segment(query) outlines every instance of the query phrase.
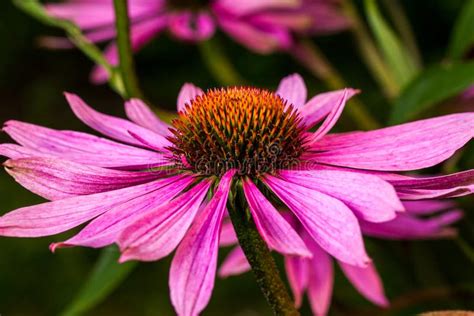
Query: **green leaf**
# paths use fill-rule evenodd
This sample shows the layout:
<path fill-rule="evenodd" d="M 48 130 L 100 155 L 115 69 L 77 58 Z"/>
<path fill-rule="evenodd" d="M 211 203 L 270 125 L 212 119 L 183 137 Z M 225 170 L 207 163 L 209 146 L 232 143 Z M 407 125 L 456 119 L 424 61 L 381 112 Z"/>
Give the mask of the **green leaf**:
<path fill-rule="evenodd" d="M 467 63 L 460 63 L 449 65 L 439 65 L 426 70 L 422 73 L 406 87 L 396 101 L 390 119 L 390 124 L 396 124 L 412 119 L 422 112 L 439 102 L 445 99 L 456 95 L 464 90 L 474 83 L 474 61 Z"/>
<path fill-rule="evenodd" d="M 380 12 L 375 0 L 365 0 L 365 11 L 368 18 L 369 25 L 376 39 L 377 43 L 383 54 L 386 62 L 389 66 L 391 71 L 398 82 L 402 87 L 412 79 L 418 72 L 419 68 L 413 58 L 408 51 L 402 44 L 396 34 L 385 20 Z"/>
<path fill-rule="evenodd" d="M 136 262 L 129 262 L 121 264 L 118 263 L 119 251 L 114 247 L 110 247 L 103 250 L 101 255 L 96 264 L 91 274 L 75 298 L 65 309 L 60 315 L 69 316 L 80 315 L 89 310 L 98 304 L 104 299 L 116 288 L 120 285 L 122 281 L 126 278 L 136 265 Z"/>
<path fill-rule="evenodd" d="M 451 36 L 448 54 L 451 59 L 456 60 L 461 59 L 466 52 L 474 43 L 474 0 L 466 0 L 456 21 Z"/>

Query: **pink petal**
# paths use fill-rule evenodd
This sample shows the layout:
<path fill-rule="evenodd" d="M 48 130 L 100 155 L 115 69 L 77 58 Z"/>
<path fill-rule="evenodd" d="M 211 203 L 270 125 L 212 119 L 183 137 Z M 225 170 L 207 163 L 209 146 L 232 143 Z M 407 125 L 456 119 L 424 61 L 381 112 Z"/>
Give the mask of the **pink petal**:
<path fill-rule="evenodd" d="M 271 11 L 259 12 L 253 15 L 249 18 L 252 24 L 266 25 L 270 25 L 283 28 L 287 28 L 295 32 L 304 32 L 308 30 L 312 25 L 312 21 L 310 16 L 304 12 L 286 10 L 284 11 Z"/>
<path fill-rule="evenodd" d="M 369 261 L 364 246 L 361 233 L 357 219 L 351 210 L 340 201 L 317 191 L 271 176 L 265 176 L 264 183 L 277 195 L 280 200 L 284 202 L 297 217 L 314 240 L 325 250 L 338 259 L 347 263 L 359 266 L 365 266 Z"/>
<path fill-rule="evenodd" d="M 52 155 L 44 154 L 43 154 L 35 150 L 28 148 L 15 144 L 3 143 L 5 144 L 0 144 L 0 156 L 3 156 L 12 159 L 17 159 L 26 158 L 34 156 L 40 157 L 49 157 Z"/>
<path fill-rule="evenodd" d="M 165 206 L 177 195 L 185 190 L 194 180 L 192 177 L 179 175 L 161 180 L 161 187 L 154 191 L 121 204 L 106 212 L 92 221 L 76 235 L 66 241 L 51 245 L 52 251 L 58 247 L 83 246 L 92 247 L 96 248 L 105 246 L 116 242 L 122 231 L 149 211 Z"/>
<path fill-rule="evenodd" d="M 89 134 L 72 131 L 59 131 L 27 123 L 15 121 L 7 121 L 3 129 L 7 134 L 24 147 L 24 149 L 12 144 L 2 145 L 3 152 L 11 158 L 42 157 L 57 157 L 81 163 L 102 167 L 115 167 L 136 166 L 143 169 L 143 166 L 168 164 L 163 155 L 158 153 L 139 148 L 121 144 L 102 138 L 97 137 Z"/>
<path fill-rule="evenodd" d="M 301 307 L 302 302 L 304 293 L 308 285 L 309 281 L 309 266 L 311 259 L 304 258 L 296 256 L 285 256 L 285 268 L 288 280 L 294 296 L 295 304 L 297 308 Z"/>
<path fill-rule="evenodd" d="M 300 0 L 258 0 L 260 1 L 246 0 L 235 1 L 229 0 L 218 0 L 217 3 L 218 5 L 235 14 L 240 15 L 244 15 L 256 12 L 256 11 L 276 9 L 292 9 L 297 8 L 300 4 Z"/>
<path fill-rule="evenodd" d="M 336 101 L 336 103 L 322 124 L 311 137 L 311 142 L 316 142 L 329 132 L 336 123 L 341 115 L 344 108 L 347 100 L 353 95 L 357 93 L 354 89 L 344 89 L 343 95 L 340 95 L 340 99 Z"/>
<path fill-rule="evenodd" d="M 252 181 L 246 178 L 243 183 L 243 190 L 251 213 L 258 231 L 269 247 L 283 254 L 291 255 L 295 255 L 307 257 L 311 257 L 311 254 L 306 247 L 304 243 L 298 235 L 289 224 L 258 189 Z"/>
<path fill-rule="evenodd" d="M 96 65 L 90 74 L 90 81 L 95 84 L 101 84 L 106 83 L 109 79 L 109 74 L 107 70 L 103 67 L 99 65 Z M 113 42 L 106 46 L 103 55 L 107 61 L 111 66 L 117 66 L 119 63 L 118 48 L 115 42 Z"/>
<path fill-rule="evenodd" d="M 398 197 L 396 192 L 392 185 L 376 176 L 367 174 L 337 170 L 316 169 L 302 171 L 294 170 L 285 170 L 280 173 L 282 177 L 289 181 L 323 193 L 342 201 L 348 206 L 362 219 L 373 222 L 384 222 L 395 218 L 396 212 L 403 211 L 404 208 Z"/>
<path fill-rule="evenodd" d="M 268 28 L 262 29 L 250 24 L 245 21 L 241 21 L 225 17 L 221 17 L 218 21 L 221 28 L 230 36 L 235 40 L 250 49 L 258 53 L 267 54 L 279 49 L 286 49 L 290 47 L 293 41 L 291 35 L 287 30 L 280 28 Z"/>
<path fill-rule="evenodd" d="M 360 222 L 361 228 L 365 235 L 389 239 L 427 239 L 445 237 L 452 237 L 456 232 L 448 226 L 456 222 L 462 218 L 463 214 L 461 210 L 453 210 L 428 218 L 419 218 L 413 215 L 407 213 L 398 215 L 394 220 L 387 222 L 377 224 L 363 221 Z"/>
<path fill-rule="evenodd" d="M 82 120 L 85 124 L 103 134 L 115 139 L 128 143 L 136 145 L 143 146 L 143 143 L 139 141 L 130 135 L 130 132 L 140 136 L 153 144 L 154 148 L 163 148 L 172 144 L 165 138 L 165 137 L 133 123 L 129 121 L 119 118 L 100 113 L 90 107 L 81 99 L 77 95 L 66 93 L 66 97 L 72 109 L 78 118 Z"/>
<path fill-rule="evenodd" d="M 125 202 L 158 189 L 161 185 L 160 180 L 153 182 L 112 191 L 83 196 L 78 196 L 18 209 L 8 213 L 0 217 L 0 235 L 4 236 L 21 237 L 36 237 L 52 235 L 63 232 L 90 220 Z"/>
<path fill-rule="evenodd" d="M 134 172 L 113 170 L 79 164 L 55 158 L 22 158 L 24 159 L 9 160 L 4 163 L 7 171 L 19 183 L 29 190 L 49 200 L 56 200 L 79 195 L 85 195 L 115 190 L 140 184 L 154 180 L 160 177 L 164 176 L 163 172 Z"/>
<path fill-rule="evenodd" d="M 338 90 L 319 94 L 310 99 L 309 101 L 300 108 L 299 107 L 299 112 L 303 118 L 303 122 L 308 129 L 312 128 L 312 127 L 318 123 L 330 113 L 332 112 L 336 113 L 338 106 L 342 107 L 346 104 L 341 104 L 340 101 L 344 99 L 344 95 L 347 93 L 346 99 L 348 99 L 358 93 L 358 90 L 350 89 L 341 89 L 343 90 Z"/>
<path fill-rule="evenodd" d="M 112 1 L 67 1 L 69 2 L 58 4 L 47 4 L 46 9 L 49 14 L 56 17 L 64 19 L 71 20 L 81 28 L 87 30 L 115 24 L 115 15 Z M 154 16 L 160 11 L 163 5 L 163 1 L 149 1 L 145 2 L 135 0 L 129 3 L 129 14 L 132 22 L 137 18 L 142 19 Z"/>
<path fill-rule="evenodd" d="M 196 86 L 191 83 L 185 83 L 182 87 L 178 95 L 177 104 L 177 111 L 180 112 L 185 112 L 186 108 L 186 105 L 190 106 L 191 105 L 191 101 L 193 101 L 196 97 L 204 94 L 203 90 Z"/>
<path fill-rule="evenodd" d="M 374 265 L 371 263 L 366 267 L 363 268 L 354 266 L 339 262 L 340 267 L 346 276 L 357 290 L 357 291 L 370 301 L 375 304 L 382 307 L 388 307 L 389 303 L 385 295 L 382 282 L 378 273 Z"/>
<path fill-rule="evenodd" d="M 142 101 L 138 99 L 131 99 L 125 103 L 125 108 L 127 116 L 130 120 L 141 126 L 149 129 L 159 134 L 164 135 L 169 135 L 169 125 L 159 119 L 151 109 Z"/>
<path fill-rule="evenodd" d="M 454 152 L 467 143 L 474 136 L 474 113 L 461 113 L 423 120 L 367 132 L 346 133 L 323 138 L 312 147 L 313 153 L 312 158 L 320 163 L 371 170 L 392 171 L 415 170 L 430 167 L 439 163 L 452 156 Z"/>
<path fill-rule="evenodd" d="M 397 190 L 402 198 L 413 200 L 429 198 L 443 198 L 463 196 L 474 192 L 474 170 L 469 170 L 448 175 L 429 177 L 410 177 L 406 176 L 399 179 L 390 180 Z"/>
<path fill-rule="evenodd" d="M 326 315 L 329 309 L 333 291 L 334 275 L 332 261 L 328 254 L 317 245 L 310 242 L 310 248 L 313 254 L 310 265 L 310 271 L 308 287 L 308 298 L 314 315 Z"/>
<path fill-rule="evenodd" d="M 283 98 L 284 100 L 288 101 L 288 105 L 292 104 L 297 109 L 303 106 L 306 100 L 307 95 L 307 91 L 306 86 L 302 77 L 298 74 L 293 74 L 282 79 L 277 89 L 276 94 Z"/>
<path fill-rule="evenodd" d="M 173 251 L 182 239 L 193 221 L 210 186 L 210 180 L 203 180 L 191 189 L 169 203 L 161 206 L 150 211 L 143 215 L 132 224 L 123 230 L 117 241 L 122 253 L 120 258 L 120 262 L 124 262 L 130 260 L 153 261 L 165 257 Z"/>
<path fill-rule="evenodd" d="M 242 274 L 251 270 L 251 266 L 248 262 L 244 253 L 240 246 L 238 246 L 231 251 L 224 261 L 219 269 L 218 273 L 219 277 L 224 278 L 231 276 L 238 275 Z"/>
<path fill-rule="evenodd" d="M 185 41 L 201 41 L 211 38 L 215 31 L 215 24 L 213 19 L 208 12 L 199 12 L 197 13 L 189 11 L 185 11 L 177 14 L 171 15 L 169 23 L 169 28 L 172 34 L 178 38 Z"/>
<path fill-rule="evenodd" d="M 331 34 L 350 28 L 351 24 L 350 18 L 343 12 L 340 1 L 305 1 L 302 6 L 301 10 L 311 17 L 312 25 L 310 32 L 319 35 L 324 35 Z"/>
<path fill-rule="evenodd" d="M 234 229 L 232 224 L 230 220 L 225 220 L 223 223 L 220 236 L 220 246 L 225 247 L 234 245 L 238 243 L 238 240 Z"/>
<path fill-rule="evenodd" d="M 404 201 L 403 204 L 405 208 L 407 213 L 417 215 L 429 215 L 440 212 L 446 210 L 454 208 L 457 205 L 453 201 L 447 200 L 424 200 L 422 201 Z"/>
<path fill-rule="evenodd" d="M 224 175 L 212 199 L 197 217 L 195 222 L 186 236 L 178 248 L 171 265 L 169 282 L 171 299 L 176 311 L 178 315 L 187 316 L 198 315 L 205 307 L 209 302 L 214 284 L 217 262 L 217 257 L 219 245 L 219 238 L 222 222 L 226 207 L 227 199 L 230 187 L 235 170 L 231 170 Z"/>

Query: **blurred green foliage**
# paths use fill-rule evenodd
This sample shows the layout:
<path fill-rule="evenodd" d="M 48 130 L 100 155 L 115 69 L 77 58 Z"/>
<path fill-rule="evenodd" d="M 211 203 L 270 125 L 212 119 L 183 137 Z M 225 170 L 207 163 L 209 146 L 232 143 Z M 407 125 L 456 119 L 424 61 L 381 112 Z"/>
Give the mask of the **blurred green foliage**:
<path fill-rule="evenodd" d="M 49 51 L 38 47 L 38 38 L 45 34 L 62 35 L 61 31 L 47 27 L 21 12 L 8 1 L 0 1 L 0 93 L 1 99 L 0 120 L 17 119 L 57 128 L 89 131 L 73 116 L 62 95 L 62 91 L 71 91 L 79 94 L 98 110 L 123 116 L 122 100 L 105 85 L 93 86 L 87 80 L 92 66 L 89 60 L 78 51 Z M 367 247 L 383 278 L 387 294 L 392 301 L 392 308 L 385 312 L 391 315 L 412 315 L 417 312 L 445 308 L 474 309 L 474 263 L 461 251 L 456 242 L 449 240 L 433 241 L 393 242 L 367 239 Z M 0 315 L 54 315 L 59 313 L 76 295 L 91 272 L 100 254 L 98 250 L 78 248 L 60 250 L 54 255 L 48 251 L 49 242 L 66 239 L 73 231 L 62 235 L 34 240 L 0 238 Z M 207 89 L 218 85 L 212 74 L 216 69 L 209 70 L 203 61 L 198 47 L 175 41 L 163 34 L 137 55 L 137 70 L 148 100 L 173 111 L 178 90 L 184 82 L 192 82 Z M 92 310 L 88 315 L 174 315 L 167 293 L 169 258 L 158 262 L 139 264 L 114 293 Z M 413 1 L 406 0 L 402 2 L 412 24 L 425 64 L 430 65 L 443 61 L 448 47 L 451 56 L 458 58 L 467 46 L 459 38 L 463 35 L 451 35 L 456 19 L 465 3 L 469 2 L 472 17 L 472 1 L 451 0 Z M 380 121 L 387 121 L 391 111 L 391 102 L 384 97 L 362 63 L 358 60 L 350 34 L 342 33 L 334 36 L 315 38 L 316 42 L 346 79 L 350 85 L 363 91 L 361 98 Z M 305 77 L 311 96 L 325 86 L 283 53 L 266 56 L 256 55 L 219 34 L 219 41 L 241 75 L 251 84 L 274 89 L 282 76 L 298 71 Z M 251 275 L 246 275 L 217 281 L 211 302 L 203 315 L 269 315 L 269 311 Z M 385 313 L 364 300 L 338 271 L 336 281 L 332 315 L 380 315 Z M 26 205 L 37 203 L 42 200 L 14 183 L 5 173 L 0 173 L 0 197 L 1 213 Z M 472 198 L 465 198 L 461 202 L 466 211 L 465 219 L 458 225 L 461 235 L 468 245 L 474 245 L 474 219 Z M 447 104 L 443 107 L 424 107 L 422 115 L 427 116 L 457 110 L 445 97 L 452 97 L 453 93 L 434 100 L 428 89 L 422 93 L 432 105 L 444 100 Z M 470 144 L 457 167 L 463 169 L 474 167 L 474 146 Z M 353 129 L 354 124 L 345 116 L 337 127 L 340 131 Z M 468 33 L 470 18 L 455 28 Z M 310 311 L 306 301 L 301 314 L 309 315 Z M 406 106 L 406 102 L 398 101 L 397 109 Z M 1 142 L 7 141 L 7 136 L 1 135 Z M 363 4 L 360 0 L 359 8 L 362 13 Z"/>

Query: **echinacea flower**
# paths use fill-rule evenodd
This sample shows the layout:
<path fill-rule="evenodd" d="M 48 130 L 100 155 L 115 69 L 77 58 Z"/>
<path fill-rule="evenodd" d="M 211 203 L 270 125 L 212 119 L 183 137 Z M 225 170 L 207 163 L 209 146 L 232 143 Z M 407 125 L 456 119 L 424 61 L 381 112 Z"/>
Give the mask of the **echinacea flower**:
<path fill-rule="evenodd" d="M 213 35 L 217 26 L 238 42 L 252 50 L 261 53 L 268 53 L 276 50 L 289 49 L 293 44 L 292 34 L 296 32 L 307 34 L 324 34 L 338 31 L 348 27 L 348 21 L 342 13 L 338 0 L 275 0 L 257 1 L 249 0 L 241 1 L 219 0 L 202 1 L 164 0 L 129 0 L 129 14 L 131 22 L 131 40 L 133 49 L 137 51 L 163 31 L 168 30 L 177 39 L 194 42 L 206 40 Z M 48 13 L 56 17 L 71 20 L 77 24 L 91 41 L 98 42 L 109 41 L 115 38 L 114 12 L 112 0 L 70 0 L 63 3 L 46 5 Z M 116 65 L 118 60 L 116 43 L 111 43 L 105 51 L 105 55 L 111 64 Z M 107 78 L 106 72 L 98 66 L 92 74 L 92 80 L 97 83 L 104 82 Z M 63 40 L 48 40 L 49 46 L 64 46 Z"/>
<path fill-rule="evenodd" d="M 462 212 L 458 210 L 452 202 L 444 201 L 431 201 L 410 201 L 404 202 L 406 212 L 398 213 L 396 218 L 387 222 L 377 223 L 361 220 L 359 221 L 363 235 L 379 238 L 401 240 L 442 238 L 454 236 L 456 232 L 449 225 L 459 220 L 462 216 Z M 305 230 L 290 213 L 284 213 L 287 220 L 300 235 L 312 253 L 312 258 L 285 255 L 285 266 L 288 280 L 294 295 L 296 307 L 301 307 L 303 296 L 306 292 L 314 315 L 326 315 L 329 309 L 333 290 L 334 276 L 334 270 L 331 256 L 309 237 Z M 358 267 L 336 260 L 343 273 L 361 295 L 378 306 L 387 307 L 389 303 L 385 295 L 382 282 L 374 264 L 370 263 L 365 267 Z M 219 276 L 224 277 L 241 274 L 251 269 L 241 248 L 237 246 L 228 256 L 219 270 Z M 226 223 L 223 227 L 221 239 L 221 245 L 226 246 L 237 244 L 237 238 L 230 223 Z"/>
<path fill-rule="evenodd" d="M 177 248 L 172 264 L 169 282 L 172 302 L 179 316 L 200 314 L 209 301 L 214 283 L 220 234 L 229 193 L 233 187 L 246 203 L 257 229 L 270 248 L 285 255 L 312 257 L 311 250 L 275 207 L 285 204 L 314 243 L 340 262 L 362 268 L 371 263 L 364 247 L 359 220 L 375 223 L 390 221 L 405 209 L 399 199 L 412 200 L 460 196 L 472 193 L 474 170 L 439 177 L 416 177 L 389 173 L 426 168 L 441 163 L 474 136 L 474 113 L 456 114 L 404 124 L 372 131 L 328 134 L 339 118 L 347 100 L 358 91 L 347 89 L 320 94 L 306 101 L 306 87 L 300 75 L 292 75 L 282 80 L 276 93 L 255 88 L 235 87 L 204 91 L 190 84 L 185 84 L 178 97 L 178 117 L 171 127 L 160 121 L 144 103 L 136 99 L 126 102 L 125 109 L 130 121 L 97 112 L 84 103 L 78 96 L 67 93 L 66 97 L 75 115 L 89 126 L 112 140 L 78 132 L 56 130 L 16 121 L 8 121 L 2 129 L 19 144 L 0 144 L 0 154 L 9 158 L 4 164 L 8 172 L 24 187 L 52 201 L 15 210 L 0 217 L 0 236 L 37 237 L 57 234 L 87 223 L 79 233 L 66 241 L 53 244 L 52 249 L 68 246 L 102 247 L 116 242 L 122 252 L 120 261 L 133 260 L 153 261 L 165 257 Z M 310 131 L 319 124 L 315 132 Z"/>

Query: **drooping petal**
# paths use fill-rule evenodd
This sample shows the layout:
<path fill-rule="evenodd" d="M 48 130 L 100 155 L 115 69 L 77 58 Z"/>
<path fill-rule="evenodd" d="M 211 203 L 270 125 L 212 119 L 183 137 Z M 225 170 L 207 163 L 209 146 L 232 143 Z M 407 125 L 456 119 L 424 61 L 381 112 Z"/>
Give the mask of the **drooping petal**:
<path fill-rule="evenodd" d="M 251 270 L 250 264 L 249 264 L 243 251 L 240 246 L 238 246 L 232 250 L 221 265 L 218 272 L 219 277 L 224 278 L 231 276 L 238 275 L 242 274 Z"/>
<path fill-rule="evenodd" d="M 180 112 L 184 112 L 185 110 L 186 105 L 190 105 L 191 101 L 197 97 L 198 96 L 204 94 L 203 90 L 196 86 L 191 83 L 185 83 L 181 89 L 178 95 L 177 104 L 177 111 Z"/>
<path fill-rule="evenodd" d="M 355 94 L 354 90 L 350 89 L 344 89 L 342 95 L 340 95 L 340 99 L 337 100 L 335 105 L 329 113 L 326 118 L 323 122 L 321 126 L 312 134 L 311 138 L 311 142 L 316 142 L 329 132 L 336 123 L 341 115 L 347 101 L 350 95 L 354 95 Z"/>
<path fill-rule="evenodd" d="M 0 235 L 4 236 L 21 237 L 38 237 L 52 235 L 63 232 L 77 226 L 94 218 L 122 203 L 154 191 L 161 187 L 161 180 L 157 180 L 149 183 L 144 184 L 112 191 L 82 196 L 78 196 L 21 208 L 10 212 L 0 217 Z"/>
<path fill-rule="evenodd" d="M 448 175 L 429 177 L 410 177 L 406 176 L 399 179 L 389 180 L 395 187 L 400 196 L 404 199 L 415 200 L 430 198 L 439 198 L 458 197 L 474 193 L 474 170 L 469 170 Z"/>
<path fill-rule="evenodd" d="M 302 107 L 306 100 L 307 95 L 307 91 L 306 86 L 302 77 L 298 74 L 293 74 L 286 77 L 281 80 L 277 89 L 276 94 L 283 98 L 284 100 L 288 101 L 288 103 L 293 105 L 297 109 Z"/>
<path fill-rule="evenodd" d="M 298 308 L 302 305 L 303 295 L 308 285 L 310 276 L 309 271 L 309 267 L 311 259 L 299 257 L 300 256 L 285 256 L 285 268 L 288 280 L 293 294 L 296 307 Z"/>
<path fill-rule="evenodd" d="M 456 233 L 449 225 L 453 224 L 462 218 L 463 214 L 461 210 L 452 210 L 427 218 L 416 217 L 416 216 L 406 213 L 399 214 L 394 220 L 382 223 L 372 223 L 364 221 L 360 221 L 361 229 L 365 235 L 381 238 L 400 240 L 407 239 L 426 239 L 448 237 L 453 237 Z"/>
<path fill-rule="evenodd" d="M 307 243 L 314 257 L 311 260 L 309 269 L 308 296 L 311 307 L 314 314 L 319 316 L 326 315 L 329 309 L 332 296 L 334 280 L 334 274 L 332 261 L 330 257 L 326 252 L 313 242 L 310 241 Z"/>
<path fill-rule="evenodd" d="M 169 282 L 171 299 L 176 311 L 178 315 L 185 316 L 191 316 L 198 315 L 205 307 L 208 303 L 212 293 L 215 278 L 217 262 L 217 256 L 219 245 L 219 238 L 222 222 L 226 207 L 227 199 L 230 187 L 235 170 L 231 170 L 224 174 L 214 195 L 211 200 L 197 217 L 195 222 L 186 236 L 178 248 L 170 268 L 170 278 Z"/>
<path fill-rule="evenodd" d="M 9 160 L 4 163 L 7 171 L 18 182 L 30 191 L 50 200 L 56 200 L 79 195 L 85 195 L 115 190 L 118 189 L 148 182 L 164 176 L 164 172 L 135 172 L 114 170 L 74 163 L 69 161 L 55 158 L 22 158 L 24 159 Z"/>
<path fill-rule="evenodd" d="M 139 169 L 152 165 L 164 165 L 168 163 L 162 154 L 155 152 L 118 143 L 89 134 L 72 131 L 59 131 L 27 123 L 16 121 L 7 121 L 2 129 L 11 137 L 25 148 L 14 147 L 14 145 L 10 145 L 2 151 L 14 158 L 39 157 L 50 157 L 52 156 L 69 160 L 76 162 L 102 167 L 131 167 L 135 166 Z"/>
<path fill-rule="evenodd" d="M 350 89 L 341 89 L 343 90 L 338 90 L 319 94 L 310 99 L 310 100 L 299 109 L 299 112 L 303 118 L 303 122 L 308 129 L 311 128 L 318 123 L 330 113 L 333 111 L 339 106 L 345 106 L 338 101 L 343 99 L 344 94 L 348 93 L 346 97 L 348 99 L 358 93 L 358 90 Z"/>
<path fill-rule="evenodd" d="M 315 169 L 317 170 L 285 170 L 280 173 L 282 177 L 289 181 L 318 191 L 338 199 L 344 202 L 348 206 L 362 219 L 373 222 L 383 222 L 395 218 L 396 212 L 405 210 L 398 197 L 396 192 L 392 185 L 376 176 L 367 174 L 337 170 Z"/>
<path fill-rule="evenodd" d="M 354 266 L 339 262 L 341 268 L 345 275 L 357 290 L 361 294 L 370 301 L 375 304 L 382 307 L 387 307 L 389 304 L 388 300 L 385 295 L 383 287 L 382 281 L 373 263 L 371 263 L 366 267 L 363 268 Z"/>
<path fill-rule="evenodd" d="M 162 187 L 154 191 L 119 205 L 101 215 L 92 221 L 76 235 L 66 241 L 52 244 L 50 248 L 54 250 L 59 247 L 83 246 L 96 248 L 105 246 L 116 242 L 122 231 L 148 211 L 154 210 L 164 205 L 168 205 L 169 201 L 182 192 L 192 183 L 194 179 L 188 176 L 179 175 L 161 180 Z"/>
<path fill-rule="evenodd" d="M 460 113 L 408 123 L 367 132 L 360 132 L 330 135 L 319 140 L 311 149 L 313 153 L 311 158 L 321 163 L 361 169 L 387 171 L 398 171 L 422 169 L 438 164 L 451 156 L 474 136 L 474 113 Z"/>
<path fill-rule="evenodd" d="M 262 0 L 258 1 L 248 0 L 242 0 L 237 2 L 230 0 L 218 0 L 217 4 L 237 15 L 245 15 L 259 11 L 263 10 L 280 9 L 292 9 L 297 8 L 300 4 L 300 0 Z"/>
<path fill-rule="evenodd" d="M 369 260 L 365 250 L 359 225 L 357 219 L 351 210 L 340 201 L 327 195 L 300 185 L 288 182 L 273 176 L 266 176 L 264 182 L 278 197 L 282 201 L 289 207 L 303 225 L 314 240 L 325 250 L 335 257 L 344 262 L 359 266 L 366 266 Z"/>
<path fill-rule="evenodd" d="M 209 180 L 203 180 L 191 189 L 169 203 L 148 212 L 142 216 L 133 223 L 123 230 L 117 241 L 122 253 L 120 258 L 120 262 L 131 260 L 152 261 L 157 260 L 170 254 L 176 247 L 184 236 L 193 221 L 210 186 Z"/>
<path fill-rule="evenodd" d="M 243 180 L 243 190 L 256 226 L 260 234 L 270 248 L 275 250 L 283 254 L 291 255 L 295 255 L 307 257 L 311 257 L 311 254 L 306 247 L 304 243 L 288 222 L 284 219 L 274 207 L 258 189 L 250 179 Z"/>
<path fill-rule="evenodd" d="M 162 135 L 169 135 L 169 125 L 159 119 L 153 112 L 144 102 L 139 99 L 131 99 L 125 103 L 125 108 L 127 116 L 130 120 L 141 126 L 149 129 L 153 131 Z"/>
<path fill-rule="evenodd" d="M 123 119 L 100 113 L 90 107 L 80 98 L 77 95 L 66 93 L 66 97 L 73 111 L 79 119 L 81 119 L 85 124 L 99 132 L 112 138 L 135 145 L 141 146 L 145 145 L 129 134 L 131 132 L 145 139 L 150 143 L 153 144 L 153 149 L 158 148 L 163 148 L 172 144 L 164 137 L 164 136 L 142 127 Z"/>
<path fill-rule="evenodd" d="M 18 159 L 32 157 L 36 156 L 37 157 L 49 157 L 52 155 L 45 154 L 32 149 L 21 146 L 16 144 L 4 143 L 5 144 L 0 144 L 0 156 L 3 156 L 12 159 Z"/>
<path fill-rule="evenodd" d="M 245 21 L 241 21 L 227 18 L 225 16 L 218 19 L 220 27 L 230 36 L 235 40 L 253 51 L 263 54 L 267 54 L 279 49 L 286 49 L 290 47 L 293 41 L 290 33 L 288 30 L 281 28 L 258 28 L 257 26 L 251 25 Z"/>
<path fill-rule="evenodd" d="M 433 214 L 450 209 L 454 209 L 457 205 L 451 200 L 425 200 L 421 201 L 404 201 L 403 204 L 405 208 L 407 213 L 417 215 L 429 215 Z"/>
<path fill-rule="evenodd" d="M 174 14 L 170 17 L 169 28 L 172 34 L 178 38 L 185 41 L 190 41 L 194 42 L 198 41 L 202 41 L 212 37 L 215 31 L 215 24 L 213 18 L 206 12 L 199 12 L 197 13 L 189 11 L 186 11 Z"/>

